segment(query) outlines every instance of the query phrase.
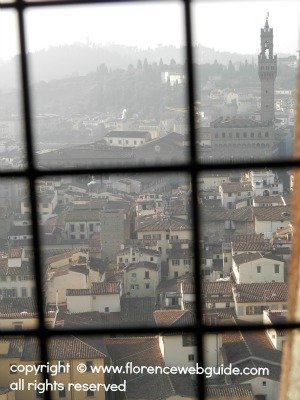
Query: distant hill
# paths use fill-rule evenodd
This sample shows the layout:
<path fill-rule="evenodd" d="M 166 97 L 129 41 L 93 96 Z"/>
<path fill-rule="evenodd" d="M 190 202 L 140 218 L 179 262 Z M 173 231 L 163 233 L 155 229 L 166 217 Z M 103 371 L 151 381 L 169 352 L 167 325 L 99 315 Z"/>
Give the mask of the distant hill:
<path fill-rule="evenodd" d="M 167 65 L 172 58 L 178 63 L 184 63 L 185 59 L 185 49 L 172 46 L 161 46 L 151 50 L 151 48 L 142 50 L 136 47 L 132 47 L 121 45 L 110 45 L 89 47 L 83 44 L 74 44 L 55 47 L 29 54 L 29 58 L 31 69 L 31 77 L 33 82 L 46 81 L 85 75 L 96 70 L 96 67 L 104 63 L 107 67 L 112 69 L 123 68 L 127 69 L 129 64 L 136 66 L 138 61 L 147 58 L 149 63 L 158 62 L 162 59 Z M 253 59 L 256 63 L 256 55 L 222 52 L 199 45 L 194 47 L 195 58 L 195 62 L 199 64 L 212 63 L 216 60 L 220 63 L 227 65 L 230 59 L 234 63 L 239 62 L 243 62 L 247 59 L 251 63 Z M 4 91 L 17 86 L 18 82 L 19 72 L 17 68 L 19 57 L 17 56 L 10 60 L 5 62 L 0 62 L 0 90 Z"/>

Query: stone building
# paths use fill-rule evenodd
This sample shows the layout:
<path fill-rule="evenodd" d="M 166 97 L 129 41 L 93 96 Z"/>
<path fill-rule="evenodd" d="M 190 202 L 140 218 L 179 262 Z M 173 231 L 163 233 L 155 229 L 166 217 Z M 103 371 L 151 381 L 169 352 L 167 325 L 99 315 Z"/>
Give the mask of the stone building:
<path fill-rule="evenodd" d="M 201 136 L 209 134 L 211 139 L 211 151 L 205 153 L 204 157 L 210 160 L 251 159 L 271 157 L 276 155 L 278 144 L 276 139 L 274 122 L 275 118 L 274 109 L 274 84 L 277 72 L 277 56 L 273 54 L 273 29 L 269 27 L 268 18 L 267 16 L 264 27 L 261 31 L 261 50 L 258 56 L 258 73 L 261 84 L 261 105 L 260 116 L 256 114 L 252 115 L 222 116 L 211 122 L 210 126 L 201 128 Z"/>

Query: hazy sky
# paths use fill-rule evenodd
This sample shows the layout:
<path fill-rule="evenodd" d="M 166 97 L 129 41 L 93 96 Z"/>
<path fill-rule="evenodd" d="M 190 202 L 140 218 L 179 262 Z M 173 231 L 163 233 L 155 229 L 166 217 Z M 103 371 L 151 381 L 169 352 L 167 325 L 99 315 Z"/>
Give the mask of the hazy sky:
<path fill-rule="evenodd" d="M 63 44 L 70 44 L 75 42 L 103 44 L 112 43 L 125 44 L 142 48 L 155 47 L 159 44 L 172 44 L 178 46 L 184 44 L 183 17 L 183 8 L 181 3 L 130 3 L 113 5 L 38 8 L 27 11 L 26 15 L 28 42 L 28 50 L 34 51 Z M 269 21 L 274 30 L 274 53 L 294 53 L 298 48 L 299 26 L 299 18 L 300 14 L 299 1 L 294 0 L 274 1 L 237 1 L 230 2 L 209 0 L 209 2 L 196 1 L 193 7 L 194 35 L 195 42 L 220 50 L 243 53 L 259 53 L 260 29 L 264 24 L 266 12 L 270 13 Z M 0 10 L 0 59 L 8 59 L 18 52 L 16 24 L 16 16 L 10 11 Z"/>

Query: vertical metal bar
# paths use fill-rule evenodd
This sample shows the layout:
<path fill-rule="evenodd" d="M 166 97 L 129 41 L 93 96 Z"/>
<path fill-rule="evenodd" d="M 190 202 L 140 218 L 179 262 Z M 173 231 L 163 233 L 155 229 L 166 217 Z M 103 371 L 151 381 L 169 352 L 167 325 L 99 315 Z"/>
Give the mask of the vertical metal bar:
<path fill-rule="evenodd" d="M 193 51 L 191 8 L 191 0 L 184 0 L 185 18 L 185 24 L 187 64 L 188 99 L 189 119 L 189 126 L 190 130 L 189 134 L 190 144 L 190 162 L 192 167 L 191 172 L 192 210 L 193 241 L 194 259 L 195 290 L 196 294 L 196 320 L 197 358 L 197 362 L 202 366 L 204 365 L 203 346 L 204 340 L 202 330 L 203 323 L 202 300 L 201 264 L 200 263 L 201 259 L 199 243 L 200 242 L 199 227 L 198 189 L 198 180 L 197 182 L 198 172 L 196 167 L 197 163 L 196 130 L 195 127 L 195 85 L 193 63 Z M 205 399 L 205 378 L 202 374 L 197 375 L 198 399 Z"/>
<path fill-rule="evenodd" d="M 47 330 L 45 326 L 44 314 L 45 306 L 43 295 L 43 279 L 42 275 L 39 233 L 38 220 L 38 206 L 37 195 L 35 185 L 36 174 L 33 145 L 31 118 L 30 97 L 29 90 L 28 67 L 26 53 L 25 24 L 24 23 L 24 8 L 22 0 L 17 0 L 17 5 L 20 48 L 21 74 L 22 80 L 24 123 L 25 121 L 25 137 L 27 161 L 27 176 L 29 183 L 32 225 L 34 260 L 35 279 L 36 289 L 36 298 L 38 313 L 38 321 L 39 325 L 37 331 L 41 354 L 41 363 L 46 364 L 48 360 L 47 341 Z M 45 391 L 45 399 L 51 400 L 51 395 L 49 391 Z M 50 377 L 44 369 L 43 374 L 44 381 Z"/>

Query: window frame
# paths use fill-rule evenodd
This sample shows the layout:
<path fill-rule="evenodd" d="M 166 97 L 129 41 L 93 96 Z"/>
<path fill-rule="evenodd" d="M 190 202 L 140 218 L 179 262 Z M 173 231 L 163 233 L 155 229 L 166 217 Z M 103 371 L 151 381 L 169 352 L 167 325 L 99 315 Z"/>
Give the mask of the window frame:
<path fill-rule="evenodd" d="M 187 173 L 191 181 L 191 209 L 193 240 L 195 285 L 196 293 L 196 310 L 197 316 L 195 325 L 191 326 L 171 327 L 128 327 L 103 329 L 102 333 L 130 335 L 144 333 L 194 333 L 197 338 L 197 358 L 199 365 L 204 365 L 203 358 L 203 339 L 205 334 L 211 333 L 266 330 L 264 324 L 244 324 L 240 326 L 214 326 L 208 325 L 203 321 L 202 298 L 202 279 L 200 263 L 201 258 L 200 237 L 198 226 L 200 219 L 200 214 L 198 194 L 198 178 L 200 173 L 206 171 L 240 169 L 277 168 L 300 168 L 300 159 L 257 161 L 253 160 L 245 162 L 241 161 L 232 163 L 230 160 L 211 163 L 200 162 L 196 143 L 195 108 L 195 83 L 193 65 L 193 51 L 191 7 L 191 0 L 183 0 L 186 59 L 188 118 L 189 124 L 190 159 L 182 164 L 174 164 L 146 166 L 142 165 L 121 168 L 121 173 L 138 173 L 142 174 L 165 173 Z M 27 1 L 18 0 L 10 3 L 0 3 L 0 9 L 11 9 L 16 11 L 18 17 L 21 75 L 25 146 L 25 154 L 27 161 L 27 167 L 23 170 L 0 171 L 0 178 L 22 178 L 29 183 L 29 195 L 31 210 L 34 258 L 34 265 L 36 288 L 36 292 L 39 299 L 37 303 L 39 324 L 37 328 L 22 331 L 22 336 L 34 336 L 39 338 L 41 349 L 41 363 L 46 364 L 49 360 L 47 346 L 47 341 L 52 337 L 62 333 L 60 330 L 55 331 L 47 326 L 44 313 L 43 282 L 41 263 L 40 231 L 38 213 L 38 190 L 36 186 L 37 179 L 48 176 L 60 176 L 100 174 L 120 174 L 120 166 L 92 168 L 63 169 L 39 170 L 36 165 L 34 154 L 32 127 L 31 98 L 29 85 L 27 51 L 25 30 L 24 11 L 29 8 L 38 7 L 53 7 L 101 3 L 101 1 L 87 0 Z M 197 399 L 205 399 L 205 377 L 199 373 L 197 377 Z M 272 328 L 300 329 L 300 322 L 287 322 L 283 324 L 274 324 Z M 81 329 L 83 335 L 94 335 L 99 331 L 93 328 Z M 13 330 L 1 331 L 1 336 L 20 336 Z M 63 334 L 67 336 L 78 333 L 78 329 L 66 329 Z M 52 400 L 51 392 L 46 391 L 43 397 L 47 400 Z M 49 379 L 49 374 L 44 370 L 43 380 Z"/>

